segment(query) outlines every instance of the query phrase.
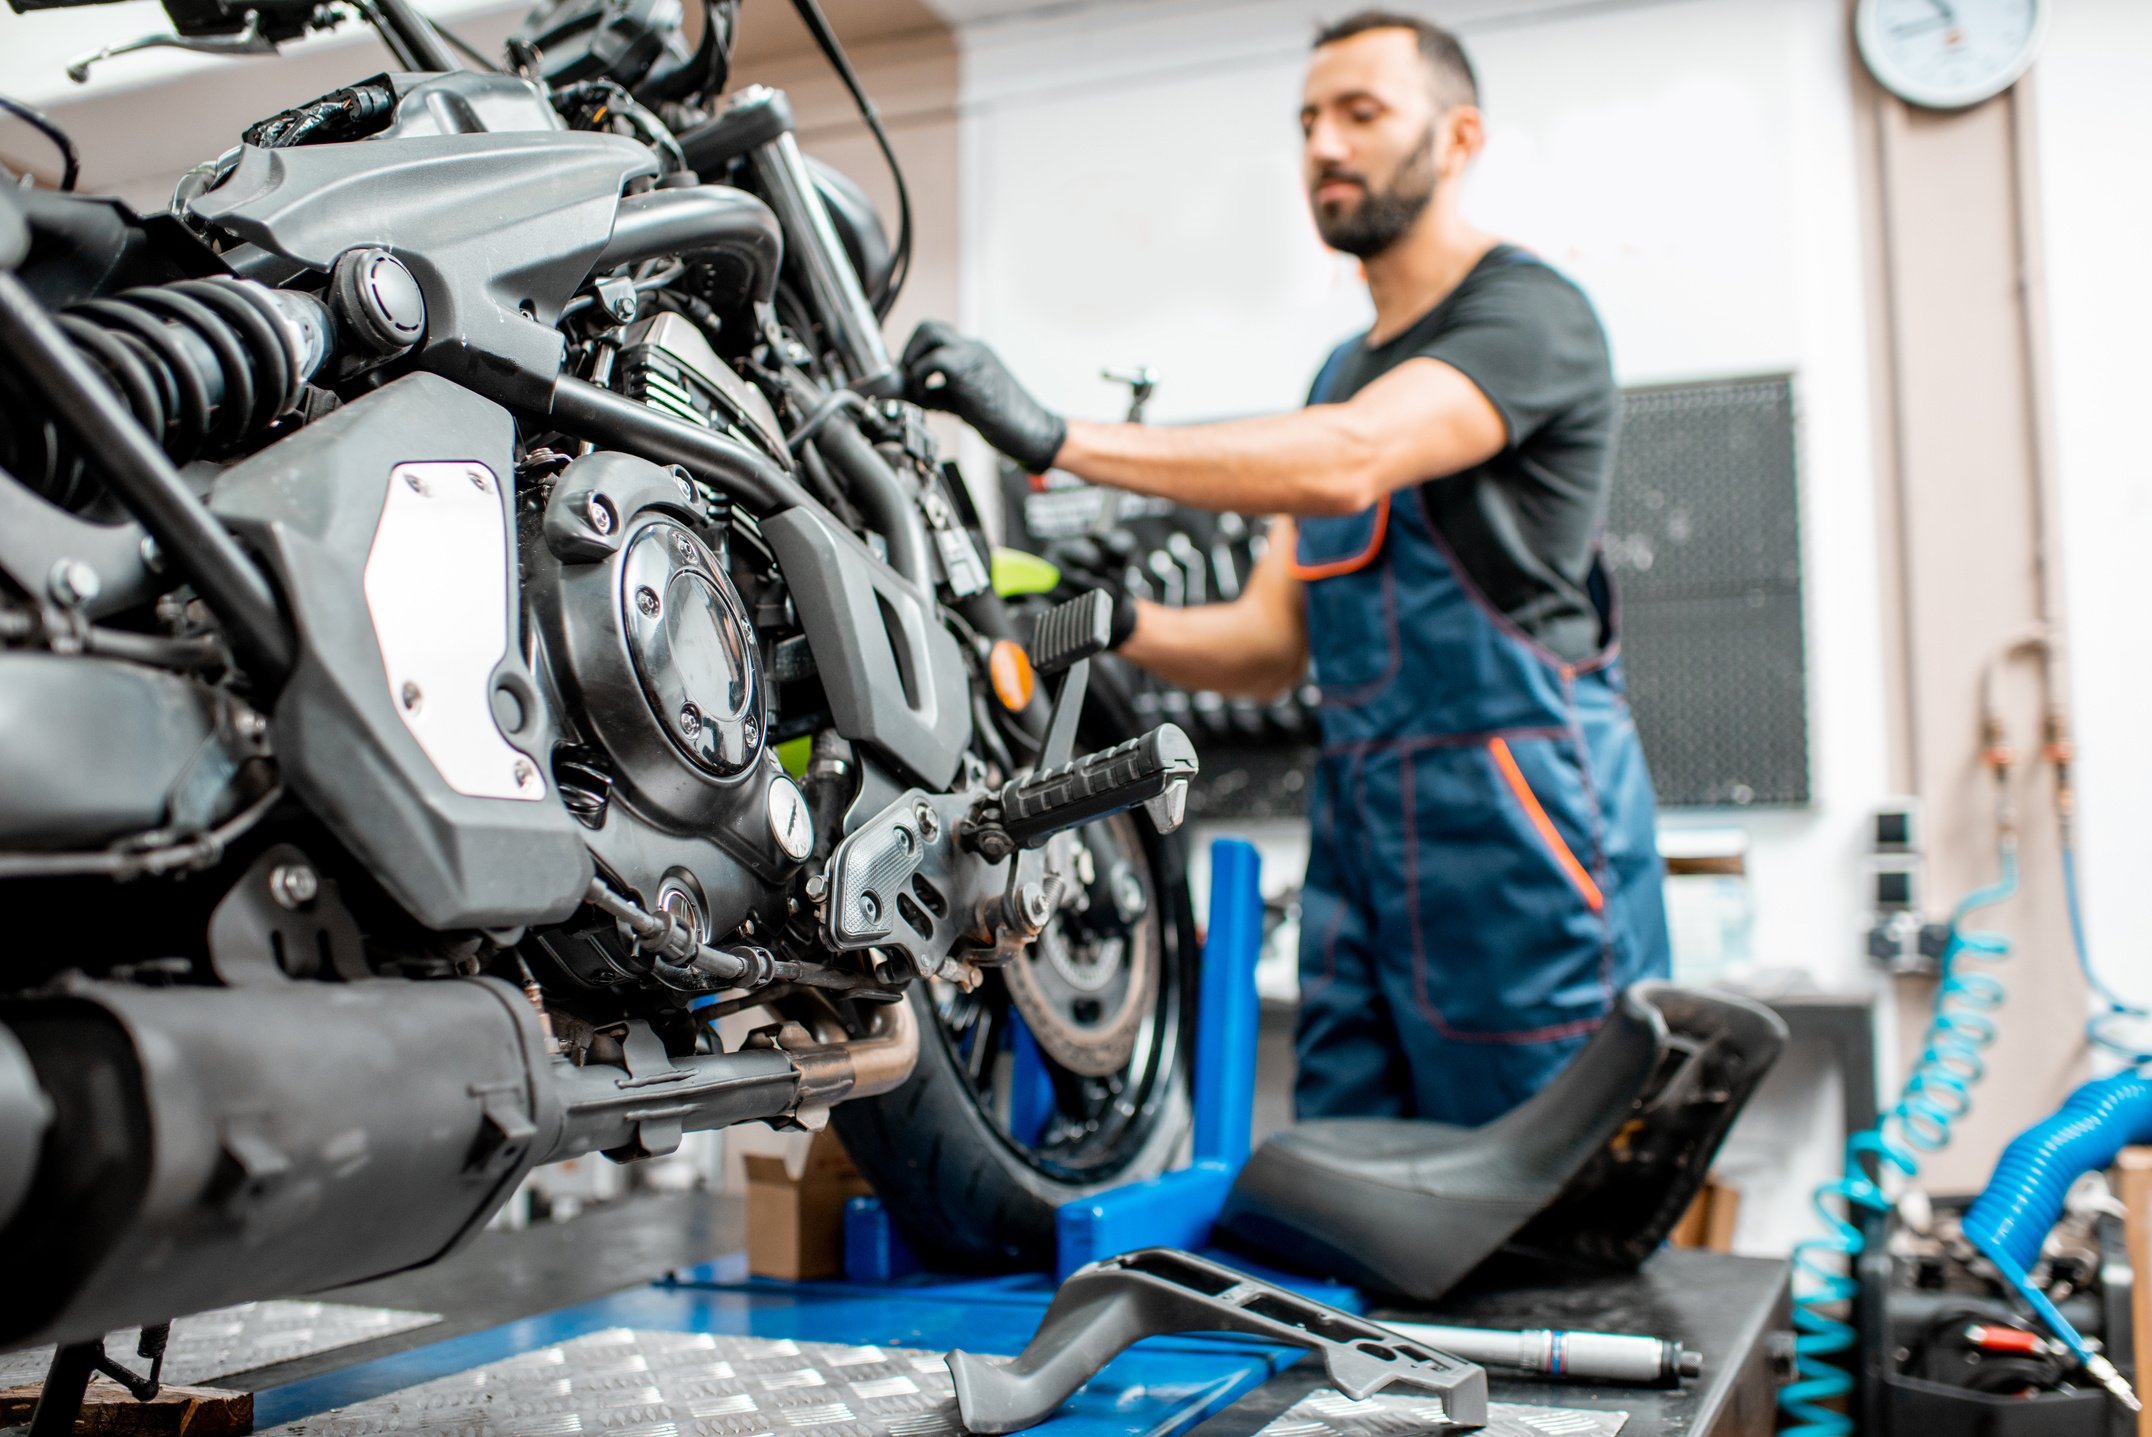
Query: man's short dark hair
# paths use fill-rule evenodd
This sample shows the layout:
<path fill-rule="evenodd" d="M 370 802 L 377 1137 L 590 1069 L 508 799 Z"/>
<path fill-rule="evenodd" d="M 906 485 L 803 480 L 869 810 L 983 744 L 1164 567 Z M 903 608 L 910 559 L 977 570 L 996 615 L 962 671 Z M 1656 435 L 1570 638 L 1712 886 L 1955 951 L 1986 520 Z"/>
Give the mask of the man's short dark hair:
<path fill-rule="evenodd" d="M 1437 98 L 1445 107 L 1458 104 L 1479 105 L 1479 94 L 1475 72 L 1458 38 L 1449 31 L 1423 18 L 1397 11 L 1367 8 L 1319 28 L 1312 48 L 1318 49 L 1371 31 L 1387 29 L 1409 30 L 1415 37 L 1418 50 L 1435 75 Z"/>

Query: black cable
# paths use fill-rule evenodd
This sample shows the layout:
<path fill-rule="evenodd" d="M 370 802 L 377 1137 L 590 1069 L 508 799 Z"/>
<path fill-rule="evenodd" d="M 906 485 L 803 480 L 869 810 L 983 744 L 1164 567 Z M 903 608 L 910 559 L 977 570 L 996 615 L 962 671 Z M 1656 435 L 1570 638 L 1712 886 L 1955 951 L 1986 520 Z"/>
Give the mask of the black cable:
<path fill-rule="evenodd" d="M 63 173 L 59 188 L 63 192 L 74 191 L 80 172 L 80 154 L 71 137 L 49 117 L 33 107 L 5 96 L 0 96 L 0 109 L 12 114 L 44 135 L 60 152 L 63 162 Z"/>
<path fill-rule="evenodd" d="M 908 190 L 899 161 L 880 116 L 856 74 L 816 0 L 793 0 L 795 10 L 853 99 L 889 167 L 898 200 L 899 225 L 889 282 L 874 304 L 877 318 L 885 318 L 896 302 L 910 270 L 913 223 Z"/>
<path fill-rule="evenodd" d="M 426 20 L 433 30 L 451 46 L 484 71 L 495 74 L 505 73 L 503 68 L 438 20 L 428 16 Z"/>

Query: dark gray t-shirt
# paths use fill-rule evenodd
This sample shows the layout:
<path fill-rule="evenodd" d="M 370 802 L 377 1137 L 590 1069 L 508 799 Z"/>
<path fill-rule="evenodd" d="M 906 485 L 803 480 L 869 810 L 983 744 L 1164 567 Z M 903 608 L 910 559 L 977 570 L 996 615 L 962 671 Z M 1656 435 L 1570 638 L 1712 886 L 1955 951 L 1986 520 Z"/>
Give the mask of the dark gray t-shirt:
<path fill-rule="evenodd" d="M 1568 661 L 1584 660 L 1609 640 L 1587 589 L 1594 548 L 1605 520 L 1619 407 L 1606 338 L 1589 301 L 1570 280 L 1516 246 L 1498 243 L 1446 297 L 1404 332 L 1379 346 L 1353 340 L 1334 356 L 1316 398 L 1340 403 L 1408 359 L 1425 356 L 1453 365 L 1483 391 L 1508 426 L 1505 449 L 1484 464 L 1422 485 L 1426 513 L 1481 596 L 1542 645 Z"/>

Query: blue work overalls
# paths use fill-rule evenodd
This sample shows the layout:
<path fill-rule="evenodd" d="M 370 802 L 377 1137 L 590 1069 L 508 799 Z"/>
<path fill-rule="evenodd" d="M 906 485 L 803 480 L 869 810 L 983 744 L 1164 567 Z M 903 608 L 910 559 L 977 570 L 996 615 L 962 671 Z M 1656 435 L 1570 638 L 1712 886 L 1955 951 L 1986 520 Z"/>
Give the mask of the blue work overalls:
<path fill-rule="evenodd" d="M 1638 979 L 1668 976 L 1669 958 L 1651 784 L 1625 696 L 1615 641 L 1585 661 L 1570 664 L 1534 642 L 1477 592 L 1429 518 L 1421 485 L 1351 517 L 1300 519 L 1296 569 L 1305 583 L 1310 644 L 1322 697 L 1322 749 L 1313 792 L 1311 857 L 1301 903 L 1298 1116 L 1385 1115 L 1479 1125 L 1513 1107 L 1551 1079 L 1602 1022 L 1617 991 Z M 1590 588 L 1608 635 L 1614 634 L 1611 588 L 1596 558 Z"/>

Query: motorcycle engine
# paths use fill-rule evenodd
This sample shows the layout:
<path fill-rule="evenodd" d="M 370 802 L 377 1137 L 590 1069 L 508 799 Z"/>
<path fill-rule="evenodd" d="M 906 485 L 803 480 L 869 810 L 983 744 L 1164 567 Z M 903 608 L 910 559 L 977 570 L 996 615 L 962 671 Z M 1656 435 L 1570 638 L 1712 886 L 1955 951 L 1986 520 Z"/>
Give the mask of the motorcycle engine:
<path fill-rule="evenodd" d="M 783 920 L 784 886 L 813 849 L 805 799 L 769 746 L 766 696 L 753 621 L 723 562 L 725 531 L 711 522 L 687 474 L 620 453 L 598 452 L 576 459 L 557 476 L 525 550 L 527 596 L 540 638 L 540 663 L 575 741 L 555 753 L 555 779 L 609 880 L 648 910 L 670 912 L 706 943 L 722 943 L 758 916 L 774 926 Z M 640 980 L 645 970 L 610 927 L 538 935 L 547 949 L 579 981 L 605 989 Z"/>

